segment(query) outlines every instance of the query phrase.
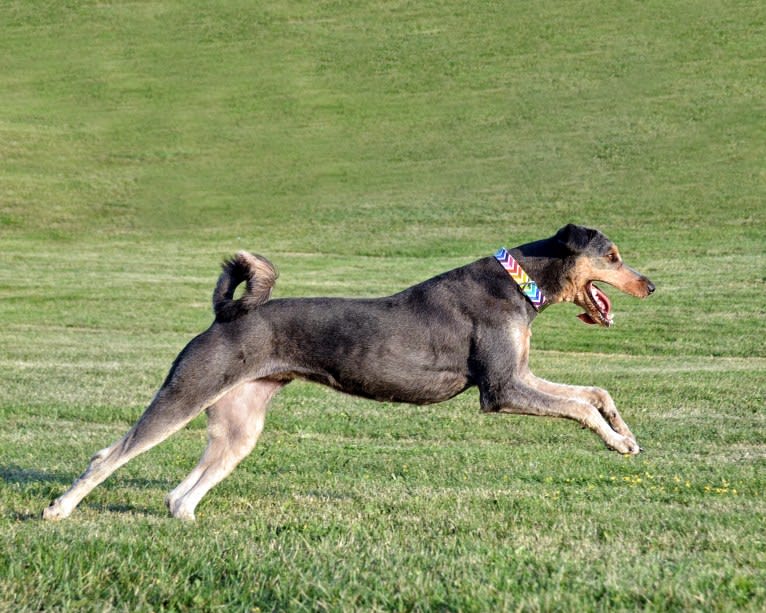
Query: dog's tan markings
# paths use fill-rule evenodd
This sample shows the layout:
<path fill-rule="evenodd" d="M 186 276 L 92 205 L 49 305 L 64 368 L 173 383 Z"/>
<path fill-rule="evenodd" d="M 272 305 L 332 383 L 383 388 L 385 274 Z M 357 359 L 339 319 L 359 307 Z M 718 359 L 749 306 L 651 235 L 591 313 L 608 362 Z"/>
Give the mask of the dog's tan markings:
<path fill-rule="evenodd" d="M 575 420 L 601 437 L 608 447 L 624 454 L 638 454 L 640 449 L 634 436 L 620 415 L 610 395 L 602 388 L 577 386 L 553 383 L 536 376 L 529 370 L 527 357 L 529 353 L 531 334 L 531 328 L 511 327 L 509 332 L 519 351 L 519 375 L 513 391 L 497 410 L 507 413 L 557 417 Z"/>
<path fill-rule="evenodd" d="M 581 318 L 588 323 L 596 323 L 607 326 L 612 325 L 611 304 L 608 297 L 599 287 L 592 285 L 596 282 L 606 283 L 627 294 L 642 298 L 651 294 L 654 288 L 648 279 L 625 264 L 617 247 L 614 244 L 604 256 L 580 255 L 569 269 L 561 292 L 552 298 L 554 302 L 571 302 L 586 310 Z"/>
<path fill-rule="evenodd" d="M 602 281 L 611 285 L 623 292 L 636 297 L 642 298 L 648 296 L 650 292 L 646 279 L 641 275 L 629 267 L 621 264 L 617 269 L 603 271 L 593 280 Z"/>
<path fill-rule="evenodd" d="M 554 383 L 537 377 L 529 371 L 527 380 L 529 384 L 541 391 L 565 398 L 576 398 L 594 406 L 608 423 L 612 429 L 622 435 L 635 441 L 635 437 L 620 415 L 611 396 L 606 390 L 597 387 L 577 386 Z"/>
<path fill-rule="evenodd" d="M 531 337 L 532 336 L 531 327 L 527 325 L 519 325 L 515 324 L 509 327 L 509 334 L 515 347 L 516 347 L 519 353 L 516 362 L 516 368 L 525 368 L 529 360 L 529 353 Z"/>
<path fill-rule="evenodd" d="M 576 260 L 574 265 L 570 270 L 564 282 L 562 291 L 556 297 L 556 302 L 576 302 L 581 295 L 588 280 L 592 278 L 593 272 L 593 267 L 590 258 L 581 257 Z"/>

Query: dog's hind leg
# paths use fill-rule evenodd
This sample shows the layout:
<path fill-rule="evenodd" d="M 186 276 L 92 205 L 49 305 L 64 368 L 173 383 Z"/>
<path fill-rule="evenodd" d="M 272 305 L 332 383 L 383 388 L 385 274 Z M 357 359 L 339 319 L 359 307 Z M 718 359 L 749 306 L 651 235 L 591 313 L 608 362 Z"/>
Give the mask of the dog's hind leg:
<path fill-rule="evenodd" d="M 119 440 L 110 446 L 95 453 L 85 471 L 73 484 L 70 489 L 43 510 L 43 519 L 56 520 L 67 518 L 82 499 L 120 467 L 136 456 L 158 444 L 183 427 L 197 414 L 203 410 L 205 406 L 199 406 L 195 412 L 184 412 L 183 418 L 175 421 L 169 420 L 161 413 L 178 414 L 173 411 L 165 410 L 168 403 L 165 399 L 157 397 L 153 402 L 136 425 L 132 428 Z"/>
<path fill-rule="evenodd" d="M 92 457 L 86 470 L 74 483 L 70 489 L 43 511 L 43 519 L 56 520 L 67 518 L 86 495 L 118 469 L 133 458 L 158 444 L 182 428 L 211 402 L 203 402 L 191 405 L 181 404 L 181 399 L 169 398 L 162 389 L 133 428 L 111 446 L 99 451 Z"/>
<path fill-rule="evenodd" d="M 228 354 L 219 338 L 205 334 L 196 338 L 181 352 L 162 387 L 134 426 L 119 440 L 109 447 L 98 451 L 92 458 L 86 470 L 74 483 L 71 488 L 44 510 L 42 515 L 44 519 L 55 520 L 67 518 L 82 499 L 116 470 L 131 459 L 161 442 L 180 429 L 203 410 L 214 403 L 239 383 L 238 377 L 220 356 Z"/>
<path fill-rule="evenodd" d="M 266 380 L 257 380 L 244 383 L 229 392 L 208 409 L 208 444 L 197 466 L 166 498 L 166 503 L 172 515 L 178 519 L 195 520 L 195 508 L 207 492 L 226 477 L 253 449 L 263 428 L 269 402 L 274 395 L 284 384 Z"/>

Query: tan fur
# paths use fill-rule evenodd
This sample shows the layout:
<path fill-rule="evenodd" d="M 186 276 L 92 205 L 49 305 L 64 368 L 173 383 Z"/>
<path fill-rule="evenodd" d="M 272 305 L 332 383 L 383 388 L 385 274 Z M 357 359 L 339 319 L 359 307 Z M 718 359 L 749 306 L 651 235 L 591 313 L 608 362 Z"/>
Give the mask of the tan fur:
<path fill-rule="evenodd" d="M 242 299 L 244 303 L 251 307 L 255 307 L 265 302 L 270 298 L 272 289 L 276 281 L 278 274 L 274 266 L 264 257 L 244 251 L 239 251 L 236 257 L 240 258 L 248 263 L 252 273 L 250 277 L 246 280 L 247 290 Z"/>
<path fill-rule="evenodd" d="M 573 303 L 583 308 L 596 319 L 598 319 L 598 311 L 592 303 L 586 287 L 589 282 L 604 282 L 627 294 L 641 298 L 648 296 L 651 292 L 648 279 L 639 273 L 623 263 L 615 245 L 608 257 L 613 257 L 617 260 L 614 266 L 609 266 L 605 264 L 604 258 L 587 255 L 580 255 L 571 269 L 561 292 L 557 295 L 551 297 L 551 302 L 566 302 Z"/>

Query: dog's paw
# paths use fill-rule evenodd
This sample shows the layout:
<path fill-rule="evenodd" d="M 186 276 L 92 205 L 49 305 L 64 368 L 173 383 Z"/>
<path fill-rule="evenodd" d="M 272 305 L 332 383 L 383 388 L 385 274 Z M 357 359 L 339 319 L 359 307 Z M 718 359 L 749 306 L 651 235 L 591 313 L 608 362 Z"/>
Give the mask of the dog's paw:
<path fill-rule="evenodd" d="M 616 443 L 610 446 L 615 450 L 624 455 L 637 455 L 640 453 L 641 449 L 634 437 L 620 436 L 618 441 L 614 442 Z"/>
<path fill-rule="evenodd" d="M 173 517 L 180 520 L 185 521 L 194 522 L 196 519 L 194 511 L 188 509 L 181 507 L 172 512 Z"/>
<path fill-rule="evenodd" d="M 66 509 L 57 499 L 42 511 L 42 520 L 53 521 L 58 521 L 67 518 L 70 514 L 72 510 Z"/>
<path fill-rule="evenodd" d="M 190 509 L 183 504 L 183 499 L 174 499 L 171 492 L 165 499 L 165 503 L 172 516 L 177 519 L 180 519 L 186 521 L 195 521 L 196 517 L 195 518 L 194 508 Z"/>

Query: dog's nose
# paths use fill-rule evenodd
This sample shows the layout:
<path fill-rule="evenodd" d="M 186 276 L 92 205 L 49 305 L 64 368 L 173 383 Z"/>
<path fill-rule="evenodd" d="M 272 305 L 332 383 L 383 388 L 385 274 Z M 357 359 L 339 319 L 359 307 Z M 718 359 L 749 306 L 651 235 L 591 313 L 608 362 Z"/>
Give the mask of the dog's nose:
<path fill-rule="evenodd" d="M 656 287 L 652 282 L 647 279 L 647 285 L 646 290 L 647 288 L 647 294 L 649 295 L 653 294 L 656 288 Z"/>

